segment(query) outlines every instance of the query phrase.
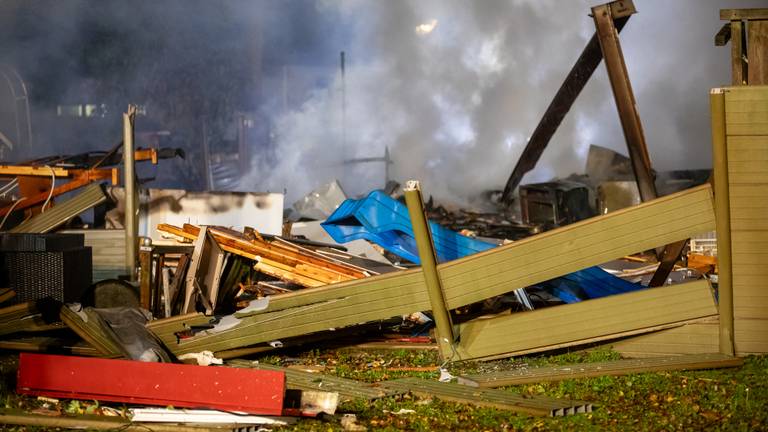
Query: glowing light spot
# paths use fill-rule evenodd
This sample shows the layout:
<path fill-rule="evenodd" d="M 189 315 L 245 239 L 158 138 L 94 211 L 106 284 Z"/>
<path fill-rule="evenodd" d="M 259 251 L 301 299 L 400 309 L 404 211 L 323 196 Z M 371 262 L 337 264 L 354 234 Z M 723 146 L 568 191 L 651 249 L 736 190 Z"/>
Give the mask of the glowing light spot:
<path fill-rule="evenodd" d="M 416 26 L 415 30 L 416 34 L 421 35 L 425 35 L 430 33 L 436 28 L 438 21 L 435 19 L 433 19 L 429 21 Z"/>

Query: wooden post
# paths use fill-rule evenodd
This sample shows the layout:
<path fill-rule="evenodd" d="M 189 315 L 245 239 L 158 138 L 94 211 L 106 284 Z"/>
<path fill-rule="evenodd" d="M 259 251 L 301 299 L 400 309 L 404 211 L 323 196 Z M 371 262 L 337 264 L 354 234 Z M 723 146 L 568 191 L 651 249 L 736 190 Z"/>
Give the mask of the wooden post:
<path fill-rule="evenodd" d="M 731 250 L 730 208 L 725 112 L 725 96 L 723 88 L 717 88 L 712 90 L 710 94 L 711 122 L 713 146 L 714 189 L 719 274 L 718 280 L 719 334 L 720 353 L 728 355 L 734 355 L 734 319 Z"/>
<path fill-rule="evenodd" d="M 534 168 L 546 147 L 578 96 L 598 66 L 603 57 L 601 51 L 597 33 L 595 33 L 584 49 L 554 97 L 532 134 L 505 186 L 502 197 L 502 202 L 509 204 L 513 199 L 513 193 L 525 174 Z M 612 11 L 612 17 L 615 21 L 615 26 L 617 33 L 621 31 L 631 15 L 635 13 L 634 3 L 624 0 L 611 2 L 604 5 Z"/>
<path fill-rule="evenodd" d="M 768 19 L 753 19 L 748 21 L 747 48 L 748 67 L 747 76 L 748 85 L 768 85 Z"/>
<path fill-rule="evenodd" d="M 732 85 L 747 85 L 747 76 L 746 65 L 743 61 L 744 51 L 743 52 L 744 38 L 743 24 L 740 19 L 731 21 L 731 55 L 732 77 Z"/>
<path fill-rule="evenodd" d="M 152 259 L 153 249 L 151 239 L 145 237 L 139 251 L 139 259 L 140 273 L 139 282 L 140 306 L 148 310 L 152 311 L 152 273 Z"/>
<path fill-rule="evenodd" d="M 454 336 L 452 321 L 445 300 L 441 282 L 437 269 L 437 263 L 432 236 L 424 210 L 423 199 L 418 181 L 411 180 L 407 182 L 404 193 L 418 249 L 421 266 L 436 326 L 437 333 L 436 337 L 443 359 L 451 358 L 452 346 L 456 340 Z"/>
<path fill-rule="evenodd" d="M 609 5 L 601 5 L 592 8 L 593 16 L 600 45 L 619 114 L 635 176 L 637 180 L 640 196 L 644 202 L 655 199 L 657 195 L 644 135 L 631 85 L 624 60 L 618 36 Z"/>
<path fill-rule="evenodd" d="M 136 281 L 136 270 L 138 239 L 138 221 L 137 217 L 138 205 L 138 199 L 136 187 L 135 170 L 134 139 L 134 125 L 136 110 L 135 105 L 129 105 L 127 112 L 123 114 L 123 150 L 124 172 L 125 212 L 124 222 L 126 242 L 126 268 L 130 281 Z"/>

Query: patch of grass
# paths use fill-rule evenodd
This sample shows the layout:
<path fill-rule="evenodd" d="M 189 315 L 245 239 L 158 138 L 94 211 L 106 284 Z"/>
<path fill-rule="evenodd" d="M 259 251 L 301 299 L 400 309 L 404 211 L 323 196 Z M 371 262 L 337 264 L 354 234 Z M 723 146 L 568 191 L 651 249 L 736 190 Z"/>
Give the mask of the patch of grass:
<path fill-rule="evenodd" d="M 445 430 L 501 431 L 506 430 L 536 431 L 659 430 L 679 431 L 700 430 L 768 430 L 768 356 L 754 356 L 746 358 L 742 368 L 701 371 L 644 373 L 617 377 L 596 377 L 508 387 L 509 392 L 589 401 L 598 406 L 593 413 L 557 418 L 536 418 L 496 409 L 475 407 L 442 401 L 436 398 L 421 398 L 408 394 L 368 401 L 353 401 L 340 404 L 338 413 L 354 413 L 360 424 L 371 430 L 409 430 L 422 431 Z M 312 350 L 295 354 L 290 357 L 270 355 L 257 358 L 260 362 L 283 365 L 294 364 L 323 367 L 324 373 L 369 382 L 375 382 L 403 377 L 437 378 L 440 361 L 434 350 L 360 351 Z M 593 362 L 619 359 L 617 353 L 606 348 L 587 351 L 570 352 L 552 356 L 535 356 L 489 362 L 450 364 L 452 374 L 574 363 Z M 0 357 L 0 396 L 5 405 L 13 408 L 34 409 L 41 404 L 36 399 L 18 396 L 14 392 L 16 363 Z M 332 431 L 343 430 L 339 421 L 301 420 L 295 425 L 280 430 L 311 431 Z M 435 368 L 427 371 L 406 370 L 420 367 Z"/>

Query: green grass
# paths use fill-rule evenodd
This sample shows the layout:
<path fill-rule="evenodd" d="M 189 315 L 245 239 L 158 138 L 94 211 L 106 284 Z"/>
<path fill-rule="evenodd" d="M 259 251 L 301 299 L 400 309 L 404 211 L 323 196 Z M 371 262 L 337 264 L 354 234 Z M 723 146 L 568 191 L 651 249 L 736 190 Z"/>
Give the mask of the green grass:
<path fill-rule="evenodd" d="M 768 429 L 768 356 L 747 357 L 742 368 L 703 371 L 646 373 L 625 376 L 588 378 L 510 387 L 505 390 L 518 393 L 585 400 L 598 405 L 594 413 L 556 418 L 529 417 L 497 409 L 479 408 L 406 394 L 373 401 L 355 401 L 340 404 L 338 413 L 354 413 L 359 423 L 371 430 L 411 430 L 422 431 L 445 430 L 521 430 L 525 431 L 622 430 L 677 431 L 704 430 L 751 431 Z M 324 368 L 324 373 L 368 382 L 374 382 L 410 376 L 436 380 L 439 361 L 436 351 L 420 350 L 378 351 L 312 350 L 288 357 L 264 356 L 259 361 L 278 365 L 299 364 Z M 618 354 L 605 348 L 550 356 L 536 356 L 488 362 L 450 364 L 449 368 L 453 374 L 499 371 L 522 366 L 531 367 L 619 359 Z M 2 399 L 6 407 L 32 409 L 40 405 L 40 401 L 15 395 L 13 385 L 16 364 L 12 358 L 0 362 Z M 328 431 L 343 430 L 339 422 L 333 420 L 304 420 L 284 430 L 309 431 Z M 398 368 L 435 366 L 434 372 L 392 370 Z M 413 413 L 395 414 L 401 410 L 413 410 Z M 62 401 L 63 406 L 69 406 L 69 401 Z"/>

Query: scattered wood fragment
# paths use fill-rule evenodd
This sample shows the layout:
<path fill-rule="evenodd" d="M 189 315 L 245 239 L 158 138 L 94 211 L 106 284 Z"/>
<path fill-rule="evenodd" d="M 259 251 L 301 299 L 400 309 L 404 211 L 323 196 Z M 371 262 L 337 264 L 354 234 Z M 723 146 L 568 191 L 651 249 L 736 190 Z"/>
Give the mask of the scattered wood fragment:
<path fill-rule="evenodd" d="M 716 353 L 711 354 L 699 354 L 638 359 L 624 359 L 620 360 L 546 367 L 524 368 L 484 374 L 466 375 L 459 377 L 458 383 L 473 387 L 490 388 L 524 384 L 558 381 L 567 379 L 606 376 L 616 376 L 646 372 L 710 369 L 737 367 L 743 365 L 743 359 Z"/>
<path fill-rule="evenodd" d="M 339 393 L 341 402 L 357 399 L 371 400 L 403 393 L 408 390 L 385 388 L 377 384 L 370 384 L 344 378 L 292 369 L 244 360 L 229 360 L 227 365 L 239 368 L 251 368 L 263 370 L 284 372 L 286 377 L 286 384 L 288 389 L 311 390 L 319 390 Z"/>
<path fill-rule="evenodd" d="M 454 383 L 446 383 L 415 378 L 406 378 L 380 383 L 382 387 L 411 393 L 423 397 L 436 397 L 440 399 L 453 402 L 470 404 L 475 406 L 486 407 L 508 410 L 535 416 L 564 416 L 593 411 L 593 405 L 589 402 L 550 398 L 548 397 L 517 394 L 502 390 L 492 389 L 480 389 Z"/>
<path fill-rule="evenodd" d="M 125 357 L 123 350 L 117 341 L 113 332 L 98 314 L 86 309 L 82 309 L 79 313 L 73 310 L 67 305 L 61 307 L 60 314 L 61 320 L 73 331 L 97 350 L 102 357 L 111 358 L 116 358 Z M 78 314 L 83 313 L 87 319 Z"/>
<path fill-rule="evenodd" d="M 49 415 L 27 413 L 21 410 L 0 408 L 0 424 L 52 428 L 103 430 L 134 432 L 145 432 L 149 431 L 164 432 L 209 432 L 222 431 L 218 428 L 212 428 L 194 427 L 175 424 L 171 425 L 155 424 L 147 425 L 139 423 L 133 423 L 123 418 L 93 415 L 78 415 L 74 416 L 66 415 L 49 416 Z"/>

